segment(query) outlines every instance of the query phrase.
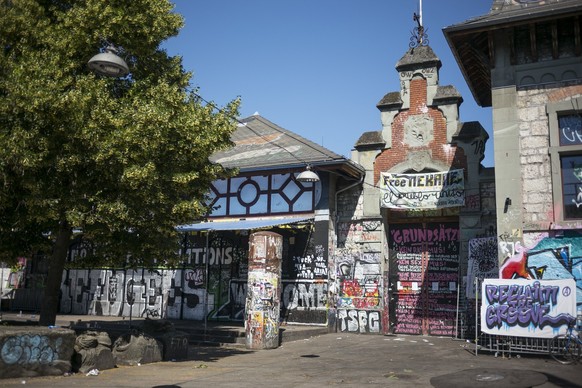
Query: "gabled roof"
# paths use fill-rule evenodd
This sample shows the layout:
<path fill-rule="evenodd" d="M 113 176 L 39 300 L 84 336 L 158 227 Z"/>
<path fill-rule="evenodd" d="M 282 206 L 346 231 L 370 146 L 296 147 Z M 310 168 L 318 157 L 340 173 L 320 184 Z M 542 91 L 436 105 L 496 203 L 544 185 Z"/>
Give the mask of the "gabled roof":
<path fill-rule="evenodd" d="M 529 23 L 535 20 L 548 18 L 552 19 L 565 14 L 569 14 L 577 10 L 582 10 L 582 2 L 579 0 L 553 0 L 521 1 L 495 0 L 489 13 L 445 28 L 447 32 L 479 28 L 486 28 L 494 26 L 499 27 L 506 25 L 514 25 L 523 22 Z"/>
<path fill-rule="evenodd" d="M 339 168 L 353 176 L 363 175 L 364 169 L 354 162 L 289 130 L 283 128 L 256 114 L 239 121 L 238 127 L 231 137 L 234 147 L 214 154 L 210 159 L 214 163 L 218 163 L 227 168 L 237 168 L 242 172 L 279 169 L 305 168 L 306 164 L 312 166 L 315 170 Z"/>
<path fill-rule="evenodd" d="M 486 107 L 492 105 L 491 88 L 491 76 L 490 71 L 494 64 L 494 47 L 490 33 L 495 30 L 519 25 L 545 22 L 582 15 L 582 0 L 494 0 L 490 12 L 485 15 L 479 16 L 443 29 L 444 34 L 453 54 L 476 101 L 481 106 Z"/>

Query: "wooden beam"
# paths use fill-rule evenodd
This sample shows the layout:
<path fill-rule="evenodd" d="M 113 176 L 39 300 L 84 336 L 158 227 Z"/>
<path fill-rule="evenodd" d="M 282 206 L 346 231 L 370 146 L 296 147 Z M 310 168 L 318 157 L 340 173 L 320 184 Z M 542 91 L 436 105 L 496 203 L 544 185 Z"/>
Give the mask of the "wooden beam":
<path fill-rule="evenodd" d="M 582 53 L 581 33 L 580 24 L 580 20 L 579 16 L 575 16 L 574 19 L 574 31 L 575 51 L 575 55 L 579 57 Z"/>
<path fill-rule="evenodd" d="M 516 53 L 515 30 L 514 28 L 513 28 L 509 28 L 508 31 L 507 37 L 508 41 L 508 45 L 510 49 L 510 64 L 515 66 L 517 62 Z"/>
<path fill-rule="evenodd" d="M 538 57 L 536 37 L 536 27 L 535 23 L 531 23 L 529 26 L 530 46 L 531 53 L 533 62 L 537 62 L 538 61 Z"/>
<path fill-rule="evenodd" d="M 491 29 L 489 32 L 488 30 L 488 36 L 487 38 L 488 42 L 488 47 L 489 63 L 490 69 L 494 69 L 495 67 L 495 52 L 494 37 L 494 33 Z"/>
<path fill-rule="evenodd" d="M 552 21 L 551 26 L 552 47 L 552 55 L 553 59 L 558 59 L 559 57 L 559 47 L 557 21 Z"/>

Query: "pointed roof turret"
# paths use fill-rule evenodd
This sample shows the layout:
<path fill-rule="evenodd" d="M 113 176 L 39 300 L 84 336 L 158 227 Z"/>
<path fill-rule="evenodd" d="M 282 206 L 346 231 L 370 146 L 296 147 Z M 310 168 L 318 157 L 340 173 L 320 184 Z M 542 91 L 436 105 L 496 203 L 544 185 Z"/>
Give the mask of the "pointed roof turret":
<path fill-rule="evenodd" d="M 414 48 L 410 48 L 401 59 L 397 62 L 396 67 L 397 71 L 399 72 L 422 67 L 429 66 L 429 67 L 436 66 L 439 70 L 442 64 L 438 57 L 431 48 L 430 46 L 419 46 Z"/>

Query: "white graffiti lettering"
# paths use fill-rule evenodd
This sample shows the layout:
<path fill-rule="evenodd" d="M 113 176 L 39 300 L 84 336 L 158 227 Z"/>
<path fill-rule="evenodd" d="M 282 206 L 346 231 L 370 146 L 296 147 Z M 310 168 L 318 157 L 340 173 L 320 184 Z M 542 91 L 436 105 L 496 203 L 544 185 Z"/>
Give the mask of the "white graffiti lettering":
<path fill-rule="evenodd" d="M 340 321 L 340 331 L 345 332 L 374 333 L 379 333 L 381 324 L 380 313 L 379 311 L 358 310 L 345 310 L 343 309 L 338 311 L 338 318 Z"/>

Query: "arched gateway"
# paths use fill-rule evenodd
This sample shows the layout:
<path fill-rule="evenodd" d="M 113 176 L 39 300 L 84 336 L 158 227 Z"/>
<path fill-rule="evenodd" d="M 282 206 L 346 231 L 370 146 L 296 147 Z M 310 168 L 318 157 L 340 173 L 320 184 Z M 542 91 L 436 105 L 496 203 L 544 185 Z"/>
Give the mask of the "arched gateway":
<path fill-rule="evenodd" d="M 459 107 L 463 99 L 454 87 L 438 85 L 441 62 L 424 39 L 419 39 L 396 64 L 401 90 L 386 94 L 377 105 L 381 113 L 382 131 L 364 133 L 356 143 L 353 158 L 366 169 L 366 181 L 361 194 L 361 212 L 356 214 L 350 222 L 370 223 L 377 222 L 376 237 L 358 245 L 347 238 L 339 250 L 344 257 L 349 250 L 362 269 L 340 278 L 339 317 L 370 317 L 372 311 L 382 315 L 380 333 L 396 333 L 457 336 L 459 329 L 459 299 L 460 293 L 465 294 L 463 279 L 468 270 L 468 239 L 492 233 L 495 222 L 493 201 L 486 202 L 494 196 L 492 171 L 481 166 L 487 134 L 479 122 L 459 122 Z M 355 282 L 362 289 L 378 283 L 377 304 L 360 304 L 360 310 L 345 302 L 347 285 L 354 287 Z M 378 258 L 376 267 L 364 263 L 358 257 L 375 251 Z M 350 331 L 350 320 L 340 321 L 340 330 Z M 355 325 L 359 332 L 371 332 L 362 328 L 362 318 Z M 351 308 L 342 314 L 342 302 Z M 353 312 L 364 309 L 367 313 Z"/>

